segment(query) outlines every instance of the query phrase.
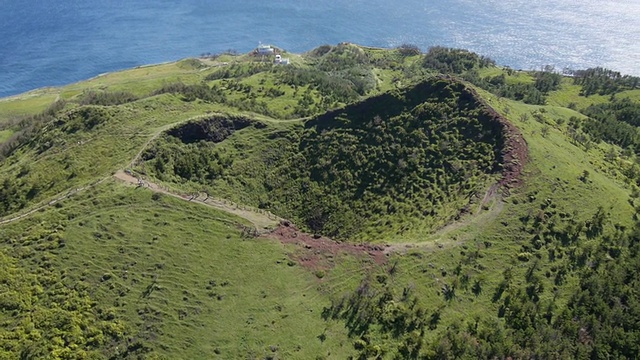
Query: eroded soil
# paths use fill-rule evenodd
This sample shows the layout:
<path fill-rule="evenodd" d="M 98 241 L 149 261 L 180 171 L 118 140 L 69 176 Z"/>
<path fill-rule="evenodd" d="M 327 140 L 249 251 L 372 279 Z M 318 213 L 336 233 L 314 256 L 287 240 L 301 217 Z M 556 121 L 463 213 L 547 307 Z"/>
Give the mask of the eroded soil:
<path fill-rule="evenodd" d="M 381 265 L 386 262 L 388 255 L 384 252 L 388 246 L 369 244 L 357 244 L 345 242 L 340 242 L 321 236 L 305 233 L 287 221 L 283 221 L 276 229 L 269 233 L 262 236 L 264 238 L 275 239 L 285 244 L 293 244 L 299 247 L 290 254 L 291 259 L 295 261 L 304 267 L 313 270 L 323 270 L 330 269 L 333 265 L 333 260 L 344 254 L 361 257 L 366 261 L 370 261 L 373 264 Z"/>

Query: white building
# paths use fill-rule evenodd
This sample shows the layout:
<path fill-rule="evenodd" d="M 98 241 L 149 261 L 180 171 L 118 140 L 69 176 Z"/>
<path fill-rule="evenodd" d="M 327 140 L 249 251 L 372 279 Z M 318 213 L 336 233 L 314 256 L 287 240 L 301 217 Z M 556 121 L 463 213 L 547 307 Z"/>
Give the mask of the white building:
<path fill-rule="evenodd" d="M 269 55 L 273 54 L 275 50 L 274 49 L 271 45 L 267 45 L 259 44 L 259 45 L 257 49 L 257 53 L 260 55 Z"/>
<path fill-rule="evenodd" d="M 288 58 L 282 58 L 280 54 L 276 54 L 274 63 L 276 64 L 283 65 L 289 65 L 290 63 L 290 59 Z"/>

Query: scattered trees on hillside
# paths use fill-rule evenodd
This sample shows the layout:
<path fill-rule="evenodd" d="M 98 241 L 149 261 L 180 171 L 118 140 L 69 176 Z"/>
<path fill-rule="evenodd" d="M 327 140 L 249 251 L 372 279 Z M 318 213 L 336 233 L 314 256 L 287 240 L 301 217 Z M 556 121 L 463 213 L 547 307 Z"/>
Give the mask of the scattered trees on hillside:
<path fill-rule="evenodd" d="M 96 91 L 90 90 L 82 93 L 77 101 L 82 105 L 93 105 L 110 106 L 123 104 L 132 102 L 138 100 L 139 98 L 133 94 L 129 92 L 121 91 Z"/>
<path fill-rule="evenodd" d="M 226 96 L 224 92 L 217 87 L 204 84 L 196 84 L 188 85 L 181 82 L 166 84 L 152 93 L 154 95 L 169 93 L 178 95 L 182 95 L 185 101 L 193 101 L 197 99 L 212 102 L 225 102 Z"/>
<path fill-rule="evenodd" d="M 407 359 L 418 359 L 425 344 L 424 336 L 427 329 L 429 314 L 419 303 L 410 286 L 403 288 L 401 292 L 396 293 L 395 289 L 389 284 L 389 276 L 385 274 L 379 274 L 375 280 L 365 279 L 358 287 L 356 291 L 332 303 L 330 307 L 325 308 L 322 315 L 324 319 L 344 320 L 350 337 L 354 339 L 353 345 L 358 354 L 357 359 L 381 358 L 385 355 L 393 355 Z"/>
<path fill-rule="evenodd" d="M 585 96 L 589 96 L 594 94 L 605 95 L 615 94 L 622 91 L 636 89 L 640 88 L 640 77 L 625 75 L 615 71 L 600 67 L 583 70 L 571 71 L 575 84 L 581 85 L 581 95 Z"/>
<path fill-rule="evenodd" d="M 475 68 L 481 68 L 495 65 L 495 61 L 491 59 L 463 49 L 455 49 L 438 46 L 430 48 L 424 57 L 423 64 L 424 67 L 435 70 L 444 74 L 460 74 Z"/>
<path fill-rule="evenodd" d="M 206 81 L 210 81 L 222 79 L 232 79 L 239 80 L 263 72 L 272 70 L 272 64 L 259 62 L 250 62 L 248 63 L 234 63 L 224 66 L 208 75 L 205 78 Z"/>
<path fill-rule="evenodd" d="M 361 66 L 356 66 L 344 68 L 334 73 L 329 73 L 325 71 L 314 69 L 291 67 L 280 67 L 275 70 L 278 74 L 279 81 L 290 86 L 303 87 L 308 85 L 333 101 L 346 103 L 354 101 L 374 88 L 376 84 L 370 68 Z"/>
<path fill-rule="evenodd" d="M 45 110 L 39 114 L 17 119 L 6 123 L 0 124 L 0 130 L 10 129 L 14 131 L 11 137 L 5 141 L 0 146 L 0 159 L 4 159 L 13 153 L 17 149 L 25 144 L 33 138 L 41 129 L 44 125 L 54 120 L 57 113 L 65 107 L 67 103 L 63 100 L 57 100 Z"/>
<path fill-rule="evenodd" d="M 393 281 L 389 271 L 376 277 L 377 282 L 369 276 L 351 293 L 333 302 L 323 313 L 324 318 L 342 320 L 354 341 L 354 346 L 362 358 L 379 354 L 406 359 L 491 358 L 585 358 L 602 359 L 611 358 L 630 359 L 640 357 L 640 295 L 635 290 L 640 284 L 636 271 L 640 264 L 640 224 L 631 230 L 611 223 L 611 217 L 601 207 L 588 220 L 580 221 L 559 209 L 549 198 L 540 204 L 540 216 L 521 218 L 529 243 L 522 243 L 522 254 L 515 254 L 524 269 L 516 273 L 516 267 L 507 267 L 492 296 L 497 308 L 496 314 L 461 320 L 449 320 L 446 327 L 439 326 L 441 308 L 428 312 L 421 305 L 421 300 L 411 289 Z M 445 298 L 449 297 L 454 286 L 444 282 L 442 287 Z M 460 264 L 453 273 L 458 274 L 453 283 L 463 284 Z M 568 301 L 558 298 L 562 291 L 569 291 Z M 577 285 L 564 287 L 570 277 Z M 481 286 L 474 285 L 471 290 L 477 295 Z"/>

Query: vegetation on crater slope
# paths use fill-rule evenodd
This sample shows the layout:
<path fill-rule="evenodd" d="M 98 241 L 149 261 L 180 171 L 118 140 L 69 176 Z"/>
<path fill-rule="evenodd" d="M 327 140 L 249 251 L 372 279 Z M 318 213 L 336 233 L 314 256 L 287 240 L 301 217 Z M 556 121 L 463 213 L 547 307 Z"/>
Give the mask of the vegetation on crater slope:
<path fill-rule="evenodd" d="M 265 124 L 256 121 L 267 135 L 266 143 L 257 145 L 279 151 L 243 152 L 245 143 L 230 137 L 228 145 L 215 146 L 238 128 L 232 120 L 218 118 L 185 124 L 168 132 L 160 141 L 143 154 L 143 171 L 160 179 L 191 183 L 193 187 L 215 192 L 216 187 L 236 187 L 235 192 L 257 193 L 260 197 L 252 204 L 278 212 L 315 232 L 342 239 L 363 239 L 378 240 L 410 230 L 414 227 L 433 229 L 469 210 L 469 199 L 482 197 L 488 181 L 502 172 L 503 150 L 508 135 L 503 123 L 461 83 L 442 78 L 434 78 L 402 91 L 381 95 L 305 121 L 304 126 L 275 131 Z M 243 155 L 251 161 L 234 164 L 234 158 Z M 200 137 L 192 134 L 192 128 L 206 129 Z M 253 178 L 251 185 L 234 182 L 239 179 Z M 239 129 L 238 134 L 254 133 L 253 129 Z"/>
<path fill-rule="evenodd" d="M 639 357 L 637 216 L 640 176 L 637 153 L 638 78 L 603 69 L 575 71 L 567 78 L 547 67 L 537 71 L 515 71 L 468 51 L 435 47 L 424 53 L 408 44 L 395 49 L 375 49 L 345 43 L 322 46 L 302 55 L 289 54 L 291 66 L 278 66 L 256 55 L 225 54 L 109 74 L 81 83 L 0 100 L 0 183 L 0 291 L 0 340 L 3 358 L 357 358 L 635 358 Z M 248 214 L 261 215 L 268 210 L 312 231 L 352 241 L 370 240 L 374 245 L 340 244 L 286 227 L 287 241 L 278 242 L 278 235 L 254 239 Z M 134 188 L 111 179 L 114 172 L 127 169 L 147 186 Z M 219 204 L 216 211 L 202 200 L 206 196 Z"/>

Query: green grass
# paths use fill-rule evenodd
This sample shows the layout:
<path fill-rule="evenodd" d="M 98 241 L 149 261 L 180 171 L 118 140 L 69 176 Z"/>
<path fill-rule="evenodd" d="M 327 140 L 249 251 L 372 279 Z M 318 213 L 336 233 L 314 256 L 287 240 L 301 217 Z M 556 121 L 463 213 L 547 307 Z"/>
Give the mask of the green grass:
<path fill-rule="evenodd" d="M 201 77 L 201 70 L 189 67 L 181 66 L 181 62 L 172 62 L 163 64 L 144 66 L 121 71 L 103 74 L 88 80 L 66 86 L 61 89 L 61 96 L 65 99 L 69 99 L 83 91 L 90 89 L 116 91 L 127 91 L 139 96 L 145 96 L 165 83 L 181 81 L 187 83 L 196 83 Z"/>
<path fill-rule="evenodd" d="M 36 90 L 16 96 L 0 99 L 0 124 L 3 124 L 13 119 L 35 114 L 44 110 L 55 101 L 58 95 L 56 89 L 48 88 L 46 89 Z"/>
<path fill-rule="evenodd" d="M 21 206 L 6 211 L 7 218 L 82 186 L 107 178 L 99 185 L 0 229 L 0 274 L 3 306 L 7 309 L 20 294 L 29 294 L 21 313 L 0 310 L 2 350 L 12 352 L 13 347 L 62 351 L 74 344 L 107 357 L 126 350 L 127 337 L 139 341 L 156 355 L 166 359 L 215 358 L 345 358 L 355 352 L 343 321 L 323 321 L 322 308 L 357 288 L 362 279 L 387 273 L 397 293 L 410 286 L 428 313 L 441 312 L 441 323 L 424 337 L 435 342 L 458 320 L 470 326 L 477 319 L 505 322 L 495 316 L 503 300 L 492 299 L 508 268 L 513 272 L 513 288 L 526 286 L 524 274 L 539 260 L 535 274 L 543 279 L 541 303 L 552 302 L 562 309 L 578 285 L 577 272 L 569 274 L 563 286 L 553 284 L 559 267 L 568 265 L 571 251 L 600 246 L 602 239 L 584 239 L 561 250 L 565 258 L 552 260 L 546 244 L 536 250 L 532 219 L 538 216 L 563 227 L 569 220 L 586 221 L 602 206 L 608 217 L 607 234 L 613 233 L 613 224 L 632 227 L 634 210 L 628 201 L 632 186 L 619 169 L 636 158 L 604 142 L 587 147 L 573 143 L 567 134 L 569 117 L 585 118 L 573 110 L 608 101 L 610 96 L 579 96 L 580 88 L 565 78 L 560 89 L 549 94 L 546 106 L 527 105 L 477 90 L 493 108 L 511 120 L 522 133 L 530 151 L 522 186 L 510 190 L 510 196 L 493 198 L 484 208 L 474 202 L 472 212 L 439 231 L 408 214 L 397 221 L 416 224 L 410 231 L 398 235 L 399 225 L 389 225 L 385 236 L 370 239 L 377 243 L 392 243 L 397 250 L 381 268 L 359 257 L 336 255 L 333 268 L 321 270 L 323 277 L 290 261 L 288 254 L 301 252 L 301 247 L 265 239 L 243 238 L 239 227 L 251 225 L 243 219 L 194 203 L 133 188 L 109 180 L 113 172 L 127 167 L 139 151 L 153 144 L 155 136 L 186 121 L 218 113 L 240 115 L 261 121 L 268 126 L 240 129 L 214 148 L 234 160 L 225 177 L 213 181 L 208 188 L 211 195 L 253 207 L 269 203 L 263 175 L 273 168 L 285 149 L 298 147 L 296 136 L 305 131 L 306 119 L 290 119 L 303 94 L 308 90 L 316 113 L 342 103 L 319 105 L 325 95 L 309 84 L 295 88 L 280 83 L 275 72 L 266 71 L 238 80 L 252 88 L 248 93 L 226 90 L 228 100 L 266 102 L 270 117 L 257 108 L 241 110 L 222 103 L 188 102 L 179 95 L 161 94 L 118 106 L 99 107 L 110 115 L 109 120 L 93 128 L 65 133 L 60 125 L 49 125 L 0 164 L 0 181 L 18 186 L 13 198 L 25 200 Z M 225 62 L 249 63 L 252 57 L 224 55 L 215 60 L 187 61 L 149 66 L 112 73 L 59 88 L 34 91 L 0 101 L 0 123 L 42 111 L 58 97 L 70 101 L 63 113 L 71 113 L 79 108 L 74 102 L 85 90 L 128 91 L 144 98 L 162 85 L 178 81 L 196 85 Z M 406 76 L 411 68 L 424 75 L 429 70 L 419 69 L 421 57 L 400 58 L 392 51 L 362 47 L 357 51 L 384 65 L 371 70 L 377 84 L 367 97 L 414 83 L 422 75 Z M 61 316 L 82 324 L 80 334 L 68 344 L 46 323 L 35 325 L 30 316 L 44 316 L 61 306 Z M 202 191 L 203 185 L 170 177 L 161 179 L 182 192 Z M 83 343 L 96 328 L 102 331 L 105 339 L 97 349 Z M 533 82 L 529 72 L 516 72 L 506 77 L 507 84 Z M 317 59 L 287 53 L 296 66 L 311 68 Z M 482 78 L 507 73 L 498 67 L 480 69 Z M 443 285 L 455 286 L 457 295 L 451 300 L 444 300 Z M 640 101 L 640 89 L 615 95 Z M 271 87 L 285 92 L 273 98 L 266 95 Z M 496 178 L 488 178 L 476 187 L 487 189 Z M 12 135 L 13 130 L 0 131 L 0 143 Z M 483 290 L 476 296 L 471 288 L 478 280 Z M 287 209 L 278 204 L 271 210 L 280 215 Z M 214 80 L 208 83 L 223 86 L 226 80 Z M 456 211 L 461 205 L 445 204 Z M 616 159 L 607 158 L 613 148 Z M 74 309 L 66 304 L 83 304 Z M 290 172 L 304 171 L 292 166 Z M 542 114 L 538 122 L 532 114 Z"/>
<path fill-rule="evenodd" d="M 607 208 L 611 206 L 612 218 L 630 219 L 634 211 L 627 201 L 630 190 L 621 180 L 610 175 L 612 165 L 605 160 L 605 153 L 608 147 L 598 145 L 587 151 L 571 143 L 565 134 L 568 118 L 572 116 L 583 117 L 579 113 L 563 107 L 526 105 L 516 101 L 500 98 L 484 93 L 485 98 L 497 110 L 504 113 L 523 133 L 529 149 L 529 159 L 525 187 L 520 191 L 536 192 L 537 199 L 550 198 L 557 202 L 560 207 L 568 209 L 576 209 L 585 216 L 594 212 L 602 204 L 602 199 L 607 199 Z M 545 124 L 539 122 L 530 115 L 540 109 L 544 110 Z M 591 174 L 586 184 L 578 179 L 585 170 Z M 557 119 L 564 119 L 564 125 L 557 126 Z M 548 136 L 543 135 L 543 127 L 549 128 Z M 523 113 L 530 117 L 526 122 L 522 120 Z"/>
<path fill-rule="evenodd" d="M 512 84 L 523 83 L 525 84 L 534 82 L 534 79 L 529 72 L 523 71 L 515 71 L 511 74 L 502 68 L 496 67 L 487 67 L 479 70 L 479 75 L 484 78 L 485 77 L 493 77 L 501 75 L 505 75 L 507 84 Z"/>
<path fill-rule="evenodd" d="M 88 290 L 97 307 L 107 309 L 131 329 L 130 335 L 144 340 L 145 345 L 153 347 L 163 359 L 264 357 L 270 354 L 284 358 L 306 359 L 322 354 L 343 359 L 351 350 L 340 323 L 325 323 L 319 315 L 329 299 L 316 289 L 321 283 L 312 272 L 297 266 L 290 266 L 286 249 L 274 240 L 241 237 L 238 226 L 245 223 L 240 219 L 219 211 L 166 196 L 154 200 L 150 191 L 108 182 L 27 220 L 4 228 L 5 239 L 15 236 L 25 237 L 48 224 L 63 224 L 64 247 L 53 251 L 36 251 L 36 256 L 51 256 L 54 270 L 64 274 L 65 291 L 82 288 Z M 324 333 L 327 338 L 322 341 L 317 337 Z M 39 268 L 27 262 L 22 266 Z M 5 242 L 3 249 L 12 251 Z M 17 244 L 26 248 L 30 245 Z"/>
<path fill-rule="evenodd" d="M 11 130 L 3 130 L 1 131 L 0 132 L 0 143 L 4 142 L 12 136 L 14 132 Z"/>
<path fill-rule="evenodd" d="M 570 78 L 564 78 L 560 89 L 552 92 L 548 95 L 547 104 L 552 105 L 565 107 L 572 106 L 578 110 L 586 108 L 591 105 L 596 105 L 608 102 L 611 98 L 611 95 L 601 95 L 595 94 L 587 97 L 580 95 L 581 85 L 573 85 L 573 80 Z M 634 101 L 640 101 L 640 89 L 628 90 L 617 93 L 615 97 L 620 99 L 624 98 L 628 98 Z"/>

